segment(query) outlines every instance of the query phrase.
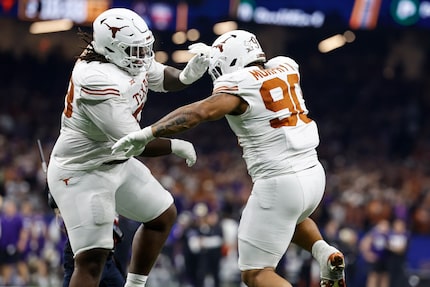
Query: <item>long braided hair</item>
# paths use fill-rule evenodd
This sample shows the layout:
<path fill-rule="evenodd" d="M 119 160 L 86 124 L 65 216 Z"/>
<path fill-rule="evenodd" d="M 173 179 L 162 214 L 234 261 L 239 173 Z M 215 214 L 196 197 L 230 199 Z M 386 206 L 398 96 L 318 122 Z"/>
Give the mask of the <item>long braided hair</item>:
<path fill-rule="evenodd" d="M 104 57 L 106 56 L 97 53 L 94 49 L 94 47 L 92 43 L 93 39 L 92 35 L 90 33 L 83 31 L 80 29 L 78 29 L 78 36 L 86 43 L 86 47 L 82 48 L 84 49 L 82 53 L 78 56 L 77 55 L 77 59 L 87 61 L 87 62 L 98 61 L 104 63 L 109 63 L 109 61 Z"/>

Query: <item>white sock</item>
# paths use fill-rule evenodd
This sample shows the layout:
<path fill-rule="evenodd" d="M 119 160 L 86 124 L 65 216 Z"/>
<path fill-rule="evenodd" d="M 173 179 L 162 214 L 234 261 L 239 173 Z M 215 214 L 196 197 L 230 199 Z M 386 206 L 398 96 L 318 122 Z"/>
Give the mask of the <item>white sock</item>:
<path fill-rule="evenodd" d="M 316 259 L 320 266 L 321 276 L 323 278 L 330 278 L 330 271 L 328 268 L 328 264 L 327 266 L 329 256 L 334 253 L 340 251 L 334 247 L 330 245 L 325 241 L 324 240 L 320 240 L 316 242 L 315 242 L 312 247 L 312 254 L 315 259 Z"/>
<path fill-rule="evenodd" d="M 146 283 L 148 277 L 147 275 L 143 275 L 131 273 L 128 273 L 126 283 L 124 287 L 144 287 Z"/>

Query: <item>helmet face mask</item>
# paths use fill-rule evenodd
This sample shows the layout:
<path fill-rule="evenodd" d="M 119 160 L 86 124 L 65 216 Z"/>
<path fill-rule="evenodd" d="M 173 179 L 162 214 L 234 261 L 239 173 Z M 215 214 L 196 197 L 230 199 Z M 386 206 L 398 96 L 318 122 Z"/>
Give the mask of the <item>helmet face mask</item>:
<path fill-rule="evenodd" d="M 254 62 L 265 62 L 266 60 L 265 54 L 262 49 L 255 35 L 243 30 L 233 30 L 222 35 L 216 39 L 212 45 L 209 67 L 208 71 L 213 80 L 217 79 L 219 76 L 237 71 Z"/>
<path fill-rule="evenodd" d="M 93 37 L 94 39 L 92 43 L 96 52 L 104 56 L 110 62 L 127 71 L 132 75 L 136 75 L 140 73 L 143 68 L 147 70 L 150 66 L 154 57 L 153 46 L 154 38 L 145 21 L 137 14 L 130 10 L 122 8 L 113 8 L 102 13 L 93 21 Z"/>

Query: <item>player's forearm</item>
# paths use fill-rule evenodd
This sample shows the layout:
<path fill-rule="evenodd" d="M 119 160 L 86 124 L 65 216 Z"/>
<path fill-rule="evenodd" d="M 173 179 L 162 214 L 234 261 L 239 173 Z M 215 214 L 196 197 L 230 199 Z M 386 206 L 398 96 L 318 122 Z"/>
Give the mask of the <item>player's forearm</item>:
<path fill-rule="evenodd" d="M 147 157 L 156 157 L 171 154 L 172 152 L 171 145 L 171 141 L 170 139 L 162 138 L 157 138 L 146 145 L 144 150 L 140 156 Z"/>
<path fill-rule="evenodd" d="M 185 106 L 174 111 L 157 122 L 155 124 L 151 125 L 153 134 L 156 137 L 168 136 L 182 132 L 192 128 L 196 126 L 204 120 L 201 114 L 192 109 Z"/>
<path fill-rule="evenodd" d="M 188 86 L 184 84 L 179 80 L 179 76 L 180 72 L 182 71 L 173 67 L 167 66 L 164 70 L 164 83 L 163 83 L 165 91 L 178 91 L 183 89 Z"/>

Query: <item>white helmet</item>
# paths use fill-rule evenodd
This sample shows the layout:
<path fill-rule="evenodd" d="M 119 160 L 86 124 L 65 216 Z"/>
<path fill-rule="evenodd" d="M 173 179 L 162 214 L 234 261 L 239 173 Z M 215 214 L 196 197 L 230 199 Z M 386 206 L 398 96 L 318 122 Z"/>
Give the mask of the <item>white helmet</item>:
<path fill-rule="evenodd" d="M 108 61 L 118 66 L 133 75 L 140 73 L 143 66 L 147 70 L 152 62 L 154 56 L 153 49 L 154 38 L 152 33 L 143 19 L 136 13 L 130 10 L 123 8 L 114 8 L 105 11 L 96 18 L 93 23 L 93 45 L 95 52 L 105 56 Z"/>
<path fill-rule="evenodd" d="M 208 72 L 214 80 L 222 75 L 236 71 L 254 62 L 265 62 L 266 60 L 265 54 L 262 49 L 255 35 L 249 32 L 242 30 L 233 30 L 222 35 L 217 38 L 212 45 Z"/>

